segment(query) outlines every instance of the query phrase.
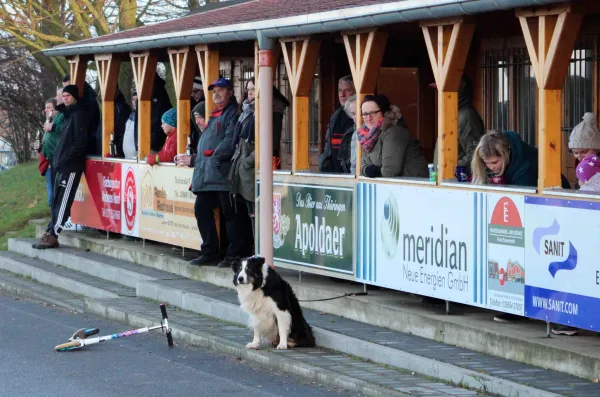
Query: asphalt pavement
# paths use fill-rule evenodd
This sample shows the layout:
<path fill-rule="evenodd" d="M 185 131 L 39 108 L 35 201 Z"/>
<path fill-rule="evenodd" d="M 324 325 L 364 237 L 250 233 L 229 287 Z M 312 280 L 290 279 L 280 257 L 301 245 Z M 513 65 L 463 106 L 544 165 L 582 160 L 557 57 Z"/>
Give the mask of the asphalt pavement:
<path fill-rule="evenodd" d="M 53 347 L 66 341 L 78 328 L 97 327 L 102 335 L 128 330 L 127 326 L 85 314 L 78 314 L 40 302 L 14 297 L 0 291 L 0 397 L 80 397 L 205 396 L 215 397 L 228 396 L 261 397 L 274 396 L 297 397 L 337 397 L 358 395 L 341 390 L 335 390 L 316 384 L 308 383 L 302 379 L 251 365 L 232 357 L 220 355 L 200 348 L 177 344 L 174 348 L 168 348 L 166 339 L 160 331 L 147 335 L 132 336 L 66 352 L 56 352 Z"/>

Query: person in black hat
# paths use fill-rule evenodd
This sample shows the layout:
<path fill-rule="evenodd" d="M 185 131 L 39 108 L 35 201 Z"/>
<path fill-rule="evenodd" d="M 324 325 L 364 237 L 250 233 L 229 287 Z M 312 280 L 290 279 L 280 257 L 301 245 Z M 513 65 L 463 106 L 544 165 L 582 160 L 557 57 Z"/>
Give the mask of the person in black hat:
<path fill-rule="evenodd" d="M 413 139 L 408 130 L 396 121 L 396 116 L 392 110 L 388 98 L 383 95 L 366 95 L 362 103 L 361 110 L 364 124 L 357 132 L 357 139 L 362 148 L 362 161 L 361 170 L 363 175 L 371 178 L 378 177 L 428 177 L 428 165 L 417 143 Z"/>
<path fill-rule="evenodd" d="M 33 244 L 33 248 L 42 249 L 59 248 L 58 237 L 70 215 L 70 210 L 86 163 L 86 150 L 88 143 L 90 128 L 90 119 L 80 99 L 78 86 L 68 85 L 63 88 L 62 96 L 64 103 L 64 121 L 59 140 L 57 144 L 52 162 L 52 167 L 55 173 L 52 211 L 51 218 L 46 231 L 38 244 Z"/>

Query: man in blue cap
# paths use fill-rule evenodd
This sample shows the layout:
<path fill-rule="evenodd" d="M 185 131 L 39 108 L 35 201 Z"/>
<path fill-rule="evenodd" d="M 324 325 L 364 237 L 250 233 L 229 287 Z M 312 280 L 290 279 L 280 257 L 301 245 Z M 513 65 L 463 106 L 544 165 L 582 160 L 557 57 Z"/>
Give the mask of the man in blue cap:
<path fill-rule="evenodd" d="M 199 140 L 195 159 L 191 190 L 196 195 L 195 208 L 195 215 L 202 240 L 201 252 L 200 256 L 189 263 L 196 265 L 204 265 L 217 262 L 221 259 L 219 252 L 219 240 L 214 217 L 214 210 L 220 207 L 225 220 L 227 238 L 229 242 L 225 258 L 219 263 L 219 267 L 229 267 L 231 258 L 251 255 L 251 227 L 245 203 L 238 205 L 235 198 L 230 197 L 230 183 L 228 179 L 233 151 L 231 137 L 237 121 L 238 104 L 233 94 L 233 88 L 230 80 L 220 77 L 209 86 L 216 107 L 212 111 L 211 116 Z"/>

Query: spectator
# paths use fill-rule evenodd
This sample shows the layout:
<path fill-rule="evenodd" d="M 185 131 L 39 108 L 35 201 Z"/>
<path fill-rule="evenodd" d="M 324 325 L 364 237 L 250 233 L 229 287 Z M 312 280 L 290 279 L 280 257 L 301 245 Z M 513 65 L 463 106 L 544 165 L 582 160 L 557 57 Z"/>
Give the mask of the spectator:
<path fill-rule="evenodd" d="M 347 100 L 356 93 L 353 81 L 351 76 L 345 76 L 340 79 L 338 83 L 338 98 L 341 105 L 332 115 L 326 131 L 325 146 L 323 153 L 319 156 L 319 170 L 322 172 L 339 173 L 343 173 L 344 169 L 338 160 L 338 153 L 344 134 L 353 126 L 353 120 L 348 116 L 344 110 L 344 106 Z"/>
<path fill-rule="evenodd" d="M 273 90 L 273 169 L 279 169 L 281 164 L 280 151 L 280 147 L 283 124 L 283 120 L 286 108 L 291 104 L 289 102 L 274 85 Z M 254 78 L 251 79 L 252 84 L 248 86 L 248 93 L 254 86 Z"/>
<path fill-rule="evenodd" d="M 79 183 L 80 179 L 85 167 L 87 142 L 90 136 L 91 126 L 91 119 L 89 109 L 79 102 L 79 91 L 75 85 L 69 85 L 63 88 L 62 94 L 64 102 L 64 122 L 60 137 L 55 150 L 52 165 L 55 176 L 55 185 L 53 199 L 52 216 L 47 228 L 39 244 L 33 244 L 34 248 L 43 249 L 59 247 L 58 237 L 64 224 L 69 217 L 71 208 Z"/>
<path fill-rule="evenodd" d="M 582 160 L 587 156 L 592 155 L 596 155 L 600 153 L 600 133 L 597 128 L 596 120 L 596 116 L 594 113 L 588 112 L 583 115 L 583 121 L 581 122 L 573 129 L 569 138 L 569 148 L 572 152 L 576 160 L 576 164 Z M 577 189 L 580 187 L 577 181 L 575 188 Z"/>
<path fill-rule="evenodd" d="M 204 93 L 202 81 L 200 76 L 196 76 L 194 79 L 190 101 L 190 108 L 192 109 L 191 116 L 191 131 L 192 145 L 194 148 L 198 141 L 201 131 L 195 122 L 195 118 L 194 111 L 197 105 L 204 101 Z M 205 117 L 205 115 L 202 116 Z"/>
<path fill-rule="evenodd" d="M 122 140 L 116 142 L 122 146 L 117 151 L 123 153 L 123 157 L 127 159 L 137 159 L 138 155 L 137 109 L 137 92 L 134 88 L 131 93 L 131 110 L 127 120 L 126 121 Z"/>
<path fill-rule="evenodd" d="M 156 164 L 168 162 L 173 162 L 174 158 L 177 153 L 177 110 L 173 108 L 163 114 L 161 119 L 162 123 L 161 127 L 166 137 L 164 145 L 157 154 L 151 154 L 147 159 L 147 164 L 154 166 Z"/>
<path fill-rule="evenodd" d="M 172 106 L 165 86 L 165 81 L 157 73 L 155 76 L 151 97 L 151 153 L 157 154 L 165 144 L 166 136 L 162 128 L 162 115 L 173 107 Z"/>
<path fill-rule="evenodd" d="M 538 172 L 538 152 L 536 148 L 522 141 L 518 134 L 510 131 L 505 132 L 491 131 L 482 137 L 475 150 L 471 165 L 473 184 L 481 184 L 496 183 L 509 185 L 532 186 L 537 186 Z"/>
<path fill-rule="evenodd" d="M 117 86 L 114 101 L 114 122 L 113 137 L 116 150 L 116 156 L 120 158 L 124 158 L 123 143 L 126 125 L 131 113 L 131 108 L 127 103 L 124 96 Z M 99 145 L 102 147 L 102 135 L 100 135 Z"/>
<path fill-rule="evenodd" d="M 589 155 L 582 160 L 577 167 L 576 174 L 579 181 L 581 191 L 586 191 L 600 193 L 600 156 L 595 155 Z"/>
<path fill-rule="evenodd" d="M 397 124 L 396 115 L 391 110 L 389 100 L 383 95 L 366 95 L 361 106 L 364 125 L 357 133 L 357 138 L 362 147 L 362 164 L 361 169 L 363 175 L 371 178 L 378 177 L 393 177 L 398 176 L 428 178 L 428 165 L 418 145 L 413 139 L 407 129 Z"/>
<path fill-rule="evenodd" d="M 80 106 L 85 108 L 85 112 L 89 118 L 89 129 L 88 146 L 86 149 L 86 154 L 101 154 L 101 148 L 96 147 L 98 129 L 101 121 L 101 115 L 97 100 L 97 94 L 96 92 L 87 81 L 84 81 L 83 91 L 83 95 L 78 102 Z M 69 73 L 63 77 L 63 88 L 71 84 L 71 77 Z"/>
<path fill-rule="evenodd" d="M 353 122 L 353 123 L 344 134 L 338 153 L 338 161 L 340 161 L 345 174 L 346 173 L 356 174 L 356 129 L 355 125 L 356 115 L 356 94 L 347 99 L 343 108 L 346 114 Z"/>
<path fill-rule="evenodd" d="M 62 104 L 62 90 L 57 90 L 57 98 L 53 98 L 46 101 L 45 109 L 47 120 L 43 127 L 44 133 L 42 144 L 40 160 L 44 159 L 46 161 L 43 162 L 45 170 L 41 175 L 46 177 L 46 182 L 49 208 L 52 208 L 53 199 L 54 173 L 51 165 L 57 143 L 59 139 L 64 120 L 63 113 L 57 111 L 58 103 Z"/>
<path fill-rule="evenodd" d="M 463 166 L 467 168 L 468 173 L 470 173 L 469 169 L 475 148 L 485 132 L 484 124 L 482 118 L 472 105 L 473 93 L 472 83 L 470 79 L 467 75 L 463 75 L 460 82 L 458 97 L 458 144 L 458 166 Z M 438 165 L 438 147 L 436 142 L 434 153 L 434 164 Z"/>
<path fill-rule="evenodd" d="M 225 267 L 230 266 L 230 258 L 245 256 L 251 253 L 244 228 L 246 222 L 247 212 L 245 207 L 230 200 L 230 185 L 227 179 L 230 170 L 232 153 L 230 144 L 223 144 L 226 134 L 232 134 L 237 122 L 237 103 L 233 93 L 232 83 L 226 78 L 219 78 L 209 86 L 216 108 L 212 110 L 210 118 L 206 127 L 199 140 L 194 165 L 194 171 L 192 181 L 192 192 L 196 195 L 195 214 L 202 239 L 201 255 L 189 263 L 196 265 L 203 265 L 219 261 L 219 241 L 214 220 L 214 209 L 221 208 L 225 220 L 227 237 L 229 242 L 225 259 L 219 263 L 219 267 Z"/>
<path fill-rule="evenodd" d="M 205 102 L 201 101 L 193 108 L 192 112 L 192 116 L 194 127 L 191 138 L 192 154 L 196 154 L 196 148 L 202 133 L 206 127 L 206 123 Z"/>
<path fill-rule="evenodd" d="M 232 159 L 232 165 L 229 176 L 231 183 L 231 192 L 235 199 L 239 196 L 245 201 L 251 221 L 253 236 L 255 231 L 255 117 L 255 94 L 253 78 L 246 83 L 247 98 L 242 105 L 242 111 L 234 128 L 232 136 L 227 136 L 225 141 L 229 144 L 235 146 L 235 152 Z"/>

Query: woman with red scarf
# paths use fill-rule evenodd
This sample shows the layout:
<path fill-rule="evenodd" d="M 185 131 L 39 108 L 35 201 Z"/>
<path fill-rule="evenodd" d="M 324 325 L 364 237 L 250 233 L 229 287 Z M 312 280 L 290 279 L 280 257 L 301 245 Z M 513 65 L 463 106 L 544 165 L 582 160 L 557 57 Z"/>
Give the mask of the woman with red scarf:
<path fill-rule="evenodd" d="M 428 177 L 428 168 L 427 163 L 417 143 L 412 138 L 408 130 L 399 123 L 396 123 L 396 116 L 391 110 L 390 102 L 385 95 L 368 95 L 364 98 L 361 108 L 364 123 L 357 133 L 358 141 L 362 148 L 362 164 L 361 169 L 363 175 L 371 178 L 380 177 Z"/>

